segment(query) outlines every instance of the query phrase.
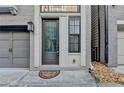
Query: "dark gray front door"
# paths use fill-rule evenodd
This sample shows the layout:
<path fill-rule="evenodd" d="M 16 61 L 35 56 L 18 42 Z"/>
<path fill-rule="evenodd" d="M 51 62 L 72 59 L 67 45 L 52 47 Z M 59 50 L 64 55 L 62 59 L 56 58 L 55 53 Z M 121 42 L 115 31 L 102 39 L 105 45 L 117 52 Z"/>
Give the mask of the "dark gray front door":
<path fill-rule="evenodd" d="M 59 31 L 59 27 L 58 23 L 59 25 L 59 20 L 55 20 L 51 19 L 52 20 L 43 20 L 43 29 L 42 40 L 43 44 L 42 42 L 43 50 L 42 60 L 43 58 L 42 63 L 44 65 L 55 65 L 59 64 L 59 52 L 58 54 L 59 46 L 59 40 L 58 36 L 60 35 L 58 35 Z"/>

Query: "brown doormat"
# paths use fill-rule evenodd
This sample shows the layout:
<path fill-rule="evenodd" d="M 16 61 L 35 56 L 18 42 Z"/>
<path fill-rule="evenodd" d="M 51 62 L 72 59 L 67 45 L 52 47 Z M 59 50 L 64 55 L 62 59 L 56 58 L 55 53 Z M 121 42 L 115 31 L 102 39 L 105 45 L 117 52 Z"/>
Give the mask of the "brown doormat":
<path fill-rule="evenodd" d="M 39 72 L 39 76 L 42 78 L 47 79 L 53 78 L 59 75 L 60 74 L 60 70 L 43 70 Z"/>

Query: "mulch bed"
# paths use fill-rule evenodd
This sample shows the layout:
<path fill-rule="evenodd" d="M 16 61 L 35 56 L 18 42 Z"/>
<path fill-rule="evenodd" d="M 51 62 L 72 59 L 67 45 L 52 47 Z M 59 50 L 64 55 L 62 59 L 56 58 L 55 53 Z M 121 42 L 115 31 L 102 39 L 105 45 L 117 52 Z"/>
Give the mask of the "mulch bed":
<path fill-rule="evenodd" d="M 100 62 L 91 62 L 93 66 L 93 69 L 90 71 L 91 73 L 99 82 L 104 83 L 119 83 L 124 84 L 124 73 L 122 73 L 116 72 L 109 67 L 108 67 L 102 63 Z"/>
<path fill-rule="evenodd" d="M 44 79 L 50 79 L 55 77 L 59 75 L 60 74 L 60 70 L 43 70 L 39 72 L 39 76 Z"/>

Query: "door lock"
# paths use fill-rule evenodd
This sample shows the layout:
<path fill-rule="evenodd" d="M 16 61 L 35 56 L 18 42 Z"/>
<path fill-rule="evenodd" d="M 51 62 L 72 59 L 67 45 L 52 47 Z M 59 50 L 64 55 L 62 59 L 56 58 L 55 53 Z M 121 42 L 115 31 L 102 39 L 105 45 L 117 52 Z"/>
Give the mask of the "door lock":
<path fill-rule="evenodd" d="M 12 52 L 12 48 L 9 48 L 9 52 Z"/>

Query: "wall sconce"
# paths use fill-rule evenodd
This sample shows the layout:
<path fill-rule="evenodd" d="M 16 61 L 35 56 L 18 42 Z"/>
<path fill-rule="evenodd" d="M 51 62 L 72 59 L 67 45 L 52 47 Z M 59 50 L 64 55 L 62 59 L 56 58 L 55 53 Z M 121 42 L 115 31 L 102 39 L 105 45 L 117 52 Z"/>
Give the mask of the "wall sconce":
<path fill-rule="evenodd" d="M 116 5 L 112 5 L 113 9 L 115 6 Z"/>
<path fill-rule="evenodd" d="M 16 15 L 17 15 L 17 8 L 10 7 L 9 9 L 11 13 L 11 14 Z"/>
<path fill-rule="evenodd" d="M 33 32 L 34 30 L 34 25 L 32 21 L 30 21 L 26 24 L 28 24 L 27 29 L 28 31 Z"/>

